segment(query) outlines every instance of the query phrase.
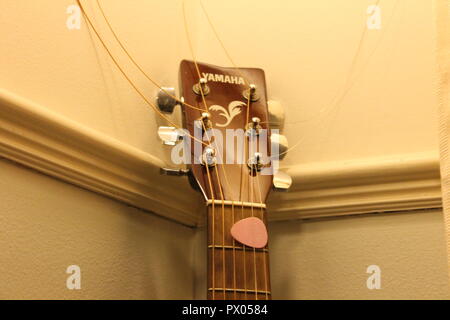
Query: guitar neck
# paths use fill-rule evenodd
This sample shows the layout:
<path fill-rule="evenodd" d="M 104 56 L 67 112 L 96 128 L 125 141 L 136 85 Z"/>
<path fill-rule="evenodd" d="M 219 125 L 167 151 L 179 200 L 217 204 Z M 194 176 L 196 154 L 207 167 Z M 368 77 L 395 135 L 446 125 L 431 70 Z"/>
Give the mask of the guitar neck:
<path fill-rule="evenodd" d="M 257 204 L 253 206 L 247 203 L 243 206 L 237 203 L 233 205 L 228 204 L 224 205 L 218 203 L 208 205 L 207 212 L 208 238 L 208 290 L 207 295 L 208 299 L 217 300 L 233 300 L 237 299 L 244 300 L 264 300 L 271 299 L 270 281 L 269 274 L 269 261 L 268 246 L 258 249 L 246 246 L 233 239 L 230 232 L 231 227 L 237 222 L 242 219 L 250 217 L 255 217 L 260 219 L 267 225 L 266 210 Z"/>

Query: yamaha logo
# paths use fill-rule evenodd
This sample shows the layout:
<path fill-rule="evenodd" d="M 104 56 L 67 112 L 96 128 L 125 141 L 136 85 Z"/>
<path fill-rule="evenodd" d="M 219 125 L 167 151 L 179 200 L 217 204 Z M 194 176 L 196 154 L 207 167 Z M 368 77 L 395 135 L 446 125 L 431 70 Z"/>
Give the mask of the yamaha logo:
<path fill-rule="evenodd" d="M 233 84 L 244 85 L 245 83 L 243 78 L 239 76 L 235 76 L 219 74 L 206 73 L 202 73 L 204 78 L 209 82 L 219 82 Z"/>

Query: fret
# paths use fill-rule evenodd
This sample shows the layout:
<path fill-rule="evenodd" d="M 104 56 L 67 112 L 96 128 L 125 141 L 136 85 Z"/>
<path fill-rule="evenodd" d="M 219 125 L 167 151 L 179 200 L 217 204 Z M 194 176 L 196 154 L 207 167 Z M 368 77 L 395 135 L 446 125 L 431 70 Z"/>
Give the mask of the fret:
<path fill-rule="evenodd" d="M 222 204 L 226 206 L 233 206 L 234 204 L 235 209 L 238 209 L 242 207 L 249 208 L 257 208 L 255 209 L 262 208 L 266 209 L 266 205 L 263 203 L 246 202 L 238 201 L 224 200 L 216 199 L 212 200 L 210 199 L 206 201 L 206 205 L 208 206 L 212 204 L 216 205 L 217 206 L 221 206 Z"/>
<path fill-rule="evenodd" d="M 244 250 L 249 250 L 253 251 L 254 248 L 248 247 L 239 246 L 235 246 L 229 245 L 230 246 L 224 245 L 208 245 L 208 248 L 221 249 L 227 249 Z M 255 248 L 256 251 L 264 252 L 268 252 L 268 249 L 264 248 Z"/>
<path fill-rule="evenodd" d="M 237 288 L 208 288 L 208 291 L 221 291 L 242 293 L 259 294 L 266 294 L 271 295 L 271 292 L 269 291 L 260 290 L 256 290 Z"/>
<path fill-rule="evenodd" d="M 224 208 L 216 206 L 208 206 L 208 239 L 207 243 L 208 253 L 208 288 L 216 288 L 213 290 L 208 290 L 208 298 L 213 299 L 265 299 L 270 298 L 269 256 L 267 247 L 259 249 L 242 245 L 233 239 L 230 232 L 232 225 L 242 219 L 250 217 L 257 217 L 267 224 L 265 209 L 261 208 L 235 207 L 234 209 L 228 206 Z M 230 288 L 240 288 L 237 290 L 226 290 Z M 214 224 L 213 221 L 213 207 L 214 209 Z"/>

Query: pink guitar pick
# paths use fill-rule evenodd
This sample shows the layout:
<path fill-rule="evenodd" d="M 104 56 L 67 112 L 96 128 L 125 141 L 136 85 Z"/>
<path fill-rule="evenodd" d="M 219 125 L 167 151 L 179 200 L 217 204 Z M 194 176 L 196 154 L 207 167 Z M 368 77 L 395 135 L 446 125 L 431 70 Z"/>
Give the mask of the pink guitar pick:
<path fill-rule="evenodd" d="M 241 220 L 234 224 L 231 229 L 231 234 L 234 239 L 239 242 L 250 247 L 259 248 L 265 247 L 268 241 L 268 235 L 266 227 L 262 220 L 258 218 L 254 217 L 250 217 Z"/>

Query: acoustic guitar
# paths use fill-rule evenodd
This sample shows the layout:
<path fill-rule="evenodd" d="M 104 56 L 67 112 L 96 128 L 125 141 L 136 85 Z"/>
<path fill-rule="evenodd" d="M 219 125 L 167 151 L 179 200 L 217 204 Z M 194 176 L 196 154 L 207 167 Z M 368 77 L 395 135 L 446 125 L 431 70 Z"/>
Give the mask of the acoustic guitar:
<path fill-rule="evenodd" d="M 278 171 L 278 161 L 286 154 L 287 148 L 286 138 L 279 133 L 283 123 L 283 111 L 278 103 L 267 101 L 265 77 L 263 70 L 254 68 L 224 68 L 202 63 L 184 60 L 180 65 L 179 77 L 180 81 L 180 99 L 173 99 L 174 89 L 165 88 L 159 93 L 157 101 L 161 111 L 171 112 L 179 100 L 183 117 L 183 130 L 171 127 L 159 127 L 159 135 L 165 144 L 171 145 L 182 144 L 182 152 L 174 152 L 182 157 L 187 169 L 177 170 L 164 169 L 167 174 L 188 174 L 192 184 L 204 195 L 207 218 L 207 299 L 254 300 L 266 300 L 272 298 L 270 280 L 266 201 L 271 188 L 283 191 L 289 188 L 292 179 L 286 174 Z"/>

